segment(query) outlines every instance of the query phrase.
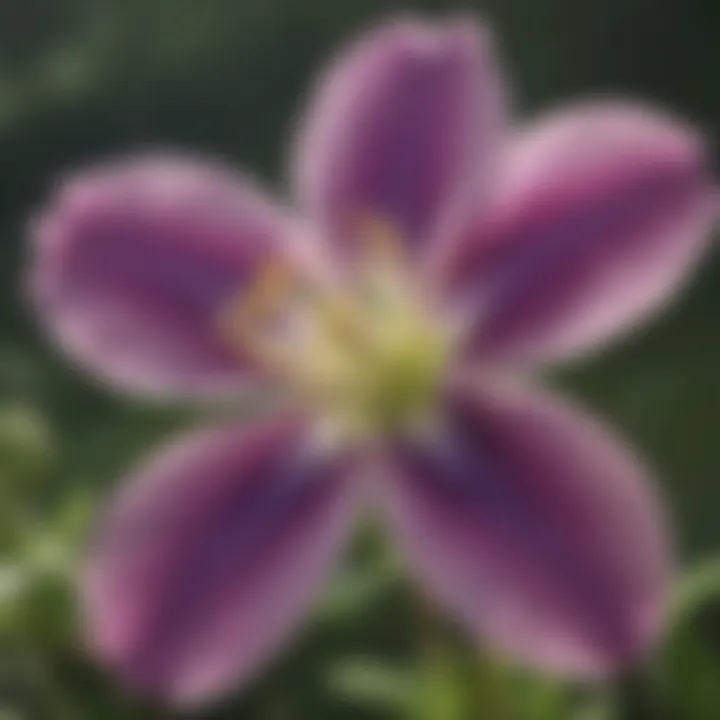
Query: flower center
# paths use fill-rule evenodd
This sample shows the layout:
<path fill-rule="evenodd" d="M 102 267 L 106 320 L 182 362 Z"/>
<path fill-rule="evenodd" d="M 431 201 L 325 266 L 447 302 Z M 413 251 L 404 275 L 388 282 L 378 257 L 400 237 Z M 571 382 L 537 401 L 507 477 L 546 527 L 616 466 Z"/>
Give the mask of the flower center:
<path fill-rule="evenodd" d="M 222 316 L 224 336 L 250 354 L 304 402 L 321 411 L 340 432 L 364 435 L 395 431 L 424 423 L 432 412 L 452 343 L 448 326 L 441 323 L 412 276 L 409 264 L 404 261 L 396 235 L 387 227 L 374 221 L 364 231 L 361 251 L 350 276 L 332 284 L 303 287 L 283 265 L 269 265 L 241 301 Z"/>

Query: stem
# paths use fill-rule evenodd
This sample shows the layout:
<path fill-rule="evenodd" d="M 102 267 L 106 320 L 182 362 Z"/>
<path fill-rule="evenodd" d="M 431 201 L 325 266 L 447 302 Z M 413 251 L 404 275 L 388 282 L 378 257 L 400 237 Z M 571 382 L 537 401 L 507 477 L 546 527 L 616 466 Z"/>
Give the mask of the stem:
<path fill-rule="evenodd" d="M 477 671 L 468 679 L 471 683 L 474 675 L 475 682 L 470 688 L 471 705 L 473 717 L 486 717 L 495 720 L 510 720 L 513 716 L 505 689 L 506 681 L 502 666 L 487 651 L 481 650 L 477 659 Z"/>
<path fill-rule="evenodd" d="M 428 703 L 428 720 L 476 720 L 481 717 L 490 720 L 513 720 L 514 716 L 505 689 L 505 679 L 502 666 L 487 654 L 478 652 L 475 646 L 469 649 L 453 637 L 445 623 L 439 620 L 433 609 L 423 603 L 419 605 L 418 620 L 421 648 L 427 681 L 422 684 L 434 689 L 447 704 L 440 706 L 437 701 Z"/>

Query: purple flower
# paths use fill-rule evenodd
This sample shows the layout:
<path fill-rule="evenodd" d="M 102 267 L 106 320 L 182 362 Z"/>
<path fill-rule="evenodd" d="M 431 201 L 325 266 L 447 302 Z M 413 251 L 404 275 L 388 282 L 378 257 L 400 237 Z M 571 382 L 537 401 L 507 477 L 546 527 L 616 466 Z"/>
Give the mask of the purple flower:
<path fill-rule="evenodd" d="M 255 387 L 273 392 L 275 416 L 245 425 L 230 424 L 188 433 L 142 464 L 111 506 L 93 541 L 82 587 L 89 636 L 95 651 L 131 684 L 177 703 L 195 703 L 252 678 L 298 627 L 348 539 L 359 502 L 377 502 L 420 585 L 464 626 L 522 662 L 582 677 L 600 677 L 633 661 L 651 645 L 659 631 L 672 568 L 662 509 L 646 482 L 646 471 L 611 433 L 572 407 L 511 381 L 529 370 L 585 352 L 632 328 L 666 301 L 698 259 L 711 229 L 714 199 L 701 138 L 682 122 L 647 106 L 612 100 L 586 102 L 521 127 L 506 122 L 506 92 L 485 31 L 467 18 L 435 25 L 404 17 L 362 36 L 336 59 L 314 90 L 291 153 L 291 187 L 301 219 L 274 204 L 244 176 L 189 158 L 153 157 L 120 161 L 67 182 L 35 232 L 30 290 L 35 308 L 51 335 L 82 367 L 117 387 L 165 396 L 213 399 L 236 397 Z"/>

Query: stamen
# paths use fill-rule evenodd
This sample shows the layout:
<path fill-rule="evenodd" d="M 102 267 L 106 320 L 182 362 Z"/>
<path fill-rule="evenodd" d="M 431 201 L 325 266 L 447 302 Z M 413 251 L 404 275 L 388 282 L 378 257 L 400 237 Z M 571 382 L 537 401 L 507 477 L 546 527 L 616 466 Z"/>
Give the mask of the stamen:
<path fill-rule="evenodd" d="M 289 302 L 296 287 L 296 281 L 291 269 L 286 263 L 277 258 L 272 258 L 263 268 L 249 289 L 240 293 L 221 310 L 218 319 L 218 326 L 223 337 L 244 355 L 249 355 L 261 364 L 267 369 L 285 372 L 286 360 L 284 349 L 273 341 L 272 327 L 277 324 L 284 309 L 290 306 Z"/>
<path fill-rule="evenodd" d="M 295 287 L 295 279 L 289 266 L 280 260 L 274 257 L 263 269 L 242 303 L 240 321 L 252 324 L 265 322 L 269 318 L 276 314 L 282 307 L 285 301 Z"/>
<path fill-rule="evenodd" d="M 314 298 L 313 308 L 315 312 L 318 334 L 323 334 L 325 341 L 337 346 L 343 347 L 346 353 L 365 352 L 371 349 L 368 334 L 368 323 L 362 308 L 339 293 L 329 293 L 319 295 Z"/>
<path fill-rule="evenodd" d="M 267 265 L 254 283 L 224 309 L 218 319 L 222 335 L 246 357 L 250 356 L 282 383 L 294 400 L 318 409 L 346 432 L 371 434 L 423 422 L 434 404 L 448 349 L 448 338 L 415 285 L 401 237 L 391 223 L 369 216 L 363 218 L 357 255 L 353 259 L 352 274 L 341 282 L 304 286 L 286 263 L 276 260 Z"/>

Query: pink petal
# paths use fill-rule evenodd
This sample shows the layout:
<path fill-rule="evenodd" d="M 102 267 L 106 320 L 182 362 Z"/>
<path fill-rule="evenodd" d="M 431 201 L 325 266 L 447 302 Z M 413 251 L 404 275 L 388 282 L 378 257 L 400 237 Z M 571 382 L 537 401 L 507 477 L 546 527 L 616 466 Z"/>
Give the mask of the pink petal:
<path fill-rule="evenodd" d="M 287 418 L 245 428 L 229 427 L 190 434 L 162 450 L 133 477 L 110 507 L 92 544 L 84 582 L 85 617 L 92 646 L 134 689 L 159 695 L 179 704 L 195 704 L 233 686 L 251 680 L 306 616 L 348 535 L 354 508 L 347 456 L 328 456 L 311 446 L 308 426 L 298 420 Z"/>
<path fill-rule="evenodd" d="M 657 636 L 668 584 L 669 556 L 661 513 L 640 467 L 614 438 L 576 410 L 540 397 L 508 391 L 479 394 L 471 390 L 450 398 L 445 431 L 432 441 L 399 443 L 392 452 L 391 479 L 384 485 L 391 523 L 413 570 L 430 593 L 471 630 L 521 661 L 571 675 L 591 677 L 611 672 L 636 659 Z"/>
<path fill-rule="evenodd" d="M 30 294 L 40 319 L 66 352 L 83 367 L 108 382 L 123 388 L 155 393 L 218 393 L 248 381 L 248 363 L 218 333 L 218 313 L 233 298 L 274 251 L 285 232 L 283 216 L 241 177 L 236 177 L 224 168 L 184 159 L 159 156 L 121 161 L 90 171 L 65 185 L 37 227 L 32 248 Z"/>
<path fill-rule="evenodd" d="M 562 111 L 528 128 L 508 149 L 505 169 L 490 209 L 485 209 L 460 238 L 446 269 L 452 290 L 462 291 L 475 309 L 471 351 L 487 360 L 544 361 L 560 359 L 604 342 L 618 332 L 627 331 L 665 303 L 699 258 L 710 232 L 714 201 L 709 177 L 705 171 L 706 152 L 700 137 L 683 123 L 643 106 L 596 102 Z"/>
<path fill-rule="evenodd" d="M 337 243 L 351 244 L 366 219 L 389 221 L 415 245 L 426 241 L 450 213 L 455 211 L 479 180 L 486 179 L 503 117 L 501 84 L 484 29 L 467 19 L 457 19 L 446 24 L 428 24 L 412 18 L 401 18 L 368 32 L 349 46 L 322 76 L 312 96 L 295 144 L 293 180 L 300 200 Z"/>

